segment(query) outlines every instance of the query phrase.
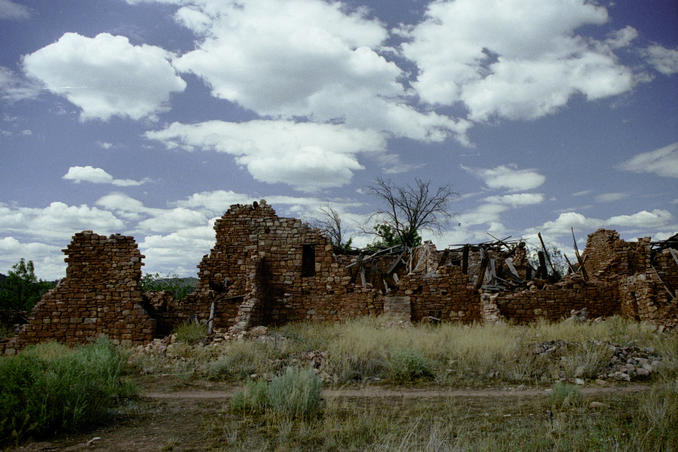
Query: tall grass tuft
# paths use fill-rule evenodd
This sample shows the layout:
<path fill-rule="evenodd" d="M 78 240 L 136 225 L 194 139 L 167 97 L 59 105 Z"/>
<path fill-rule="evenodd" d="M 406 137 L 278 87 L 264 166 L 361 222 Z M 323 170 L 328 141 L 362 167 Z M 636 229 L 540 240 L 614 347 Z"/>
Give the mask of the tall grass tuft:
<path fill-rule="evenodd" d="M 276 377 L 269 383 L 263 380 L 248 383 L 244 391 L 236 393 L 231 402 L 232 409 L 236 411 L 243 411 L 255 413 L 263 413 L 268 411 L 291 419 L 296 418 L 311 419 L 319 413 L 321 405 L 321 394 L 322 384 L 320 380 L 311 369 L 304 370 L 288 367 L 282 375 Z"/>
<path fill-rule="evenodd" d="M 390 354 L 387 363 L 387 373 L 389 378 L 392 382 L 400 384 L 428 380 L 432 380 L 435 376 L 433 367 L 429 360 L 422 355 L 419 351 L 410 349 L 397 350 Z"/>
<path fill-rule="evenodd" d="M 550 401 L 555 408 L 562 408 L 575 407 L 581 405 L 583 401 L 583 396 L 577 387 L 570 384 L 559 382 L 553 385 L 550 395 Z"/>
<path fill-rule="evenodd" d="M 73 431 L 86 426 L 96 424 L 106 419 L 119 399 L 132 396 L 137 389 L 121 380 L 126 358 L 107 339 L 101 338 L 97 342 L 74 350 L 57 344 L 46 344 L 32 347 L 17 355 L 0 359 L 0 443 L 17 442 L 29 436 L 40 436 L 59 431 Z"/>
<path fill-rule="evenodd" d="M 207 337 L 208 330 L 206 325 L 193 322 L 185 322 L 175 328 L 174 333 L 176 336 L 177 341 L 189 344 L 195 344 L 201 341 Z"/>

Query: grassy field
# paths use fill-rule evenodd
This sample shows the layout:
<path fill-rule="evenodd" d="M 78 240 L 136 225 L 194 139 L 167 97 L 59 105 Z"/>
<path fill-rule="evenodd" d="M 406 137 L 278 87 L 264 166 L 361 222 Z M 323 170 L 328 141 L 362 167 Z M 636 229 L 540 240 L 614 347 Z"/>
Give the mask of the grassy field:
<path fill-rule="evenodd" d="M 135 395 L 135 386 L 121 379 L 126 359 L 120 351 L 104 338 L 95 343 L 74 349 L 53 342 L 33 346 L 16 355 L 0 359 L 0 445 L 23 440 L 28 437 L 42 437 L 52 435 L 57 432 L 82 430 L 110 419 L 113 409 L 120 400 Z"/>
<path fill-rule="evenodd" d="M 652 327 L 615 317 L 599 323 L 579 323 L 568 321 L 554 324 L 540 323 L 528 326 L 497 325 L 493 326 L 446 324 L 435 326 L 422 325 L 406 328 L 382 325 L 378 319 L 368 318 L 335 324 L 293 324 L 270 330 L 266 336 L 247 341 L 231 341 L 202 346 L 179 341 L 168 346 L 159 345 L 149 351 L 132 353 L 130 360 L 134 373 L 141 375 L 166 374 L 193 378 L 245 383 L 253 375 L 269 380 L 289 366 L 314 368 L 325 384 L 337 385 L 374 383 L 395 384 L 433 384 L 441 386 L 494 386 L 503 384 L 549 386 L 558 380 L 570 380 L 577 377 L 591 381 L 609 372 L 616 351 L 627 346 L 630 356 L 644 354 L 649 357 L 647 366 L 655 377 L 671 378 L 678 373 L 678 335 L 657 334 Z M 539 353 L 552 345 L 553 351 L 546 353 Z"/>
<path fill-rule="evenodd" d="M 578 393 L 577 388 L 566 388 L 566 396 L 509 398 L 496 397 L 448 398 L 417 400 L 389 399 L 333 399 L 326 401 L 321 413 L 314 419 L 292 418 L 274 410 L 248 415 L 227 406 L 214 418 L 204 422 L 204 435 L 210 448 L 221 450 L 410 450 L 490 450 L 505 451 L 528 450 L 667 450 L 675 450 L 678 445 L 678 387 L 675 381 L 667 385 L 659 384 L 648 393 L 585 397 Z M 558 394 L 558 388 L 554 388 L 552 394 Z"/>
<path fill-rule="evenodd" d="M 105 416 L 88 418 L 91 422 L 61 424 L 13 437 L 46 437 L 51 439 L 23 444 L 27 450 L 86 446 L 92 438 L 101 438 L 91 446 L 104 450 L 623 450 L 676 450 L 678 439 L 678 334 L 657 333 L 651 326 L 614 318 L 598 323 L 561 322 L 518 326 L 443 325 L 389 326 L 372 317 L 334 324 L 294 324 L 268 330 L 265 334 L 247 339 L 202 345 L 204 329 L 188 326 L 177 332 L 176 341 L 120 351 L 103 342 L 96 354 L 90 346 L 75 350 L 55 345 L 40 346 L 21 354 L 45 365 L 67 358 L 84 366 L 67 375 L 101 376 L 106 396 L 100 406 Z M 651 372 L 633 377 L 635 387 L 613 378 L 599 380 L 619 366 L 620 349 L 638 369 L 642 362 Z M 119 404 L 129 393 L 130 381 L 140 388 L 141 397 Z M 221 398 L 195 398 L 195 391 L 223 391 Z M 22 364 L 3 357 L 0 364 L 20 373 Z M 58 406 L 67 406 L 70 399 L 79 400 L 77 395 L 59 390 L 65 399 Z M 152 392 L 168 394 L 169 398 L 143 397 Z M 72 385 L 80 393 L 89 394 L 89 386 Z M 5 420 L 0 420 L 6 436 L 9 431 Z M 110 424 L 96 427 L 107 417 Z M 16 393 L 20 385 L 6 392 Z"/>

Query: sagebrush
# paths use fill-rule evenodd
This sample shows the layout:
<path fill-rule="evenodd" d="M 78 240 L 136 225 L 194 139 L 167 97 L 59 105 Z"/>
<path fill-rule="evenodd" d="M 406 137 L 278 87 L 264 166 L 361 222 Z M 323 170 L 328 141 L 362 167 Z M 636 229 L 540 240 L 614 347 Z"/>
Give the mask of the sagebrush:
<path fill-rule="evenodd" d="M 54 343 L 41 344 L 29 348 L 14 356 L 0 358 L 0 443 L 19 441 L 29 436 L 39 437 L 61 431 L 72 431 L 101 422 L 111 414 L 111 410 L 121 399 L 134 396 L 136 389 L 122 378 L 126 357 L 106 339 L 102 337 L 96 343 L 73 349 Z"/>

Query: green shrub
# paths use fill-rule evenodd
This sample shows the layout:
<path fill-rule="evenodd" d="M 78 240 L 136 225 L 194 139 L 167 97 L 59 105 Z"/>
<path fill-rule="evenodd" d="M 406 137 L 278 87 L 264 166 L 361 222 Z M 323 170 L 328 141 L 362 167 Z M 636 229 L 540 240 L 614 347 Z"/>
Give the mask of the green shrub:
<path fill-rule="evenodd" d="M 32 261 L 25 261 L 22 257 L 19 262 L 13 266 L 8 275 L 4 280 L 0 281 L 0 309 L 19 310 L 30 311 L 46 292 L 54 287 L 57 283 L 40 280 L 35 276 L 34 269 L 34 265 Z"/>
<path fill-rule="evenodd" d="M 580 405 L 583 401 L 583 396 L 577 387 L 573 385 L 561 382 L 554 384 L 550 396 L 550 403 L 556 408 L 561 408 L 574 407 Z"/>
<path fill-rule="evenodd" d="M 275 412 L 282 413 L 290 417 L 298 417 L 309 418 L 316 414 L 320 407 L 322 382 L 315 374 L 312 369 L 302 370 L 288 367 L 284 374 L 273 379 L 269 385 L 269 400 L 272 408 Z"/>
<path fill-rule="evenodd" d="M 207 326 L 205 325 L 193 322 L 185 322 L 174 329 L 174 333 L 176 336 L 177 341 L 183 342 L 189 344 L 194 344 L 206 338 L 208 334 Z"/>
<path fill-rule="evenodd" d="M 430 362 L 419 351 L 407 349 L 402 350 L 398 350 L 390 354 L 387 363 L 387 374 L 390 380 L 396 383 L 403 383 L 414 382 L 422 380 L 429 380 L 433 379 L 435 375 L 433 367 Z"/>
<path fill-rule="evenodd" d="M 301 418 L 308 419 L 317 415 L 320 411 L 322 383 L 311 369 L 304 370 L 288 367 L 284 374 L 276 377 L 269 383 L 261 379 L 256 382 L 249 381 L 244 391 L 237 392 L 231 401 L 232 410 L 258 413 L 263 413 L 267 411 L 290 418 Z"/>
<path fill-rule="evenodd" d="M 107 339 L 102 338 L 95 343 L 73 350 L 60 346 L 46 345 L 30 348 L 17 355 L 0 359 L 0 443 L 6 443 L 11 440 L 19 441 L 30 435 L 41 436 L 60 431 L 71 431 L 101 422 L 110 414 L 110 410 L 121 398 L 133 395 L 136 389 L 120 379 L 126 359 Z"/>
<path fill-rule="evenodd" d="M 234 411 L 243 411 L 257 413 L 262 413 L 270 406 L 268 394 L 268 384 L 263 378 L 255 381 L 251 380 L 247 383 L 244 391 L 239 391 L 235 393 L 231 401 L 231 406 Z"/>

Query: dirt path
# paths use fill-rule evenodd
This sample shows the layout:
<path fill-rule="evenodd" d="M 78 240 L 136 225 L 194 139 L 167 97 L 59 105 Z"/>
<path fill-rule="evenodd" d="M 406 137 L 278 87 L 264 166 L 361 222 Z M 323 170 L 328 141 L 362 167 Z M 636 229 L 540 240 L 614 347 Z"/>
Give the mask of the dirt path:
<path fill-rule="evenodd" d="M 202 386 L 177 390 L 154 391 L 142 390 L 141 399 L 128 408 L 127 414 L 118 417 L 116 421 L 85 432 L 73 434 L 63 434 L 46 441 L 30 441 L 19 446 L 15 450 L 29 451 L 122 451 L 156 452 L 160 450 L 205 450 L 206 439 L 205 434 L 206 426 L 223 416 L 224 404 L 239 388 L 219 385 L 212 389 Z M 489 406 L 505 407 L 509 416 L 520 416 L 521 406 L 532 406 L 549 393 L 544 389 L 519 389 L 497 388 L 465 389 L 443 389 L 435 387 L 408 388 L 368 386 L 363 388 L 324 389 L 323 396 L 327 399 L 343 399 L 360 404 L 380 403 L 386 406 L 393 404 L 403 405 L 416 404 L 422 399 L 427 403 L 442 403 L 451 398 L 466 399 L 464 405 L 468 415 L 485 416 Z M 606 386 L 579 387 L 582 393 L 596 398 L 651 390 L 651 385 Z M 232 435 L 231 429 L 225 428 L 223 435 Z"/>
<path fill-rule="evenodd" d="M 544 396 L 549 394 L 550 390 L 544 389 L 502 389 L 498 388 L 476 389 L 452 389 L 448 390 L 432 388 L 402 389 L 392 389 L 377 387 L 367 387 L 358 389 L 329 389 L 323 390 L 322 397 L 331 398 L 395 398 L 409 399 L 432 398 L 477 397 L 529 397 Z M 193 400 L 207 400 L 230 399 L 236 390 L 231 391 L 188 391 L 166 392 L 144 392 L 143 396 L 152 399 Z M 581 394 L 590 395 L 613 393 L 623 393 L 636 392 L 650 389 L 649 385 L 630 385 L 626 386 L 602 387 L 579 387 Z"/>

